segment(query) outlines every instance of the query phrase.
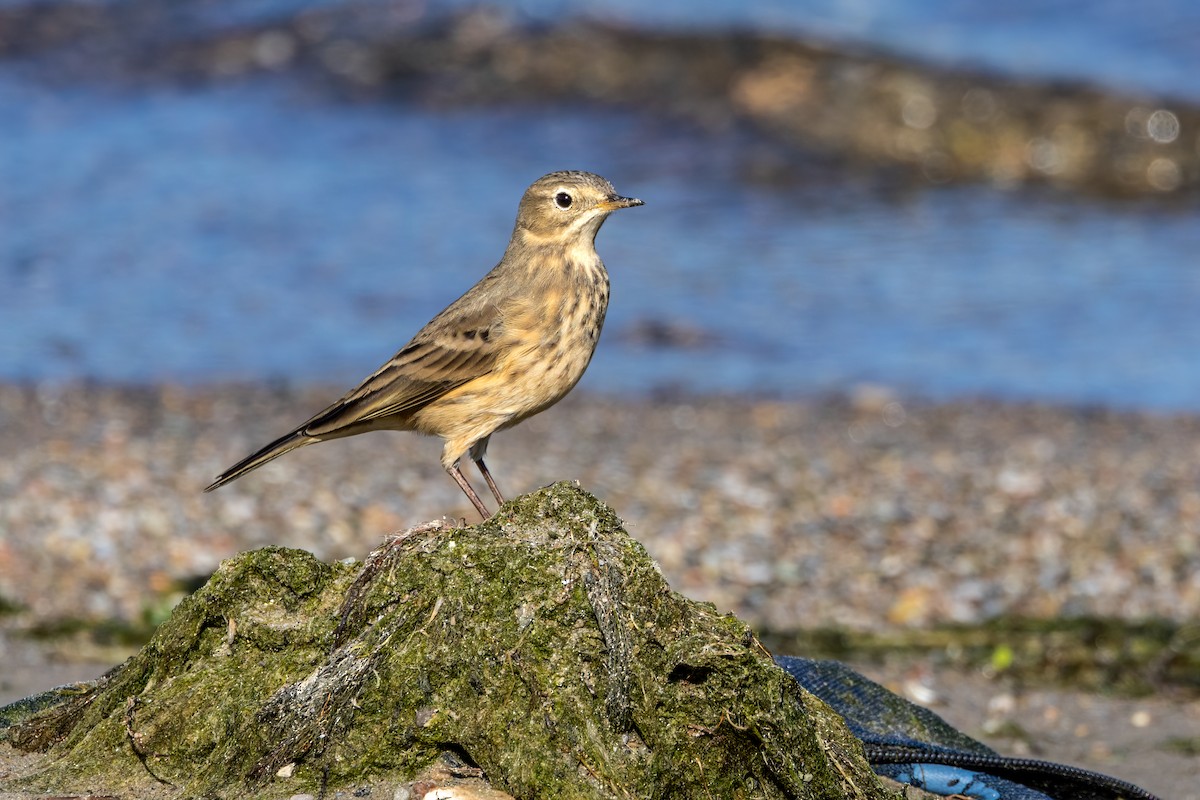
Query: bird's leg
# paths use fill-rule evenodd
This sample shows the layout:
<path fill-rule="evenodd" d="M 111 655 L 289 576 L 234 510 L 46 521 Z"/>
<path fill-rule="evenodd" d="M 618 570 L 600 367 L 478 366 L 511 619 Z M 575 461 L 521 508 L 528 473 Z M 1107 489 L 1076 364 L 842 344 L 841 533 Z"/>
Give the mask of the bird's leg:
<path fill-rule="evenodd" d="M 472 444 L 469 450 L 469 457 L 473 460 L 486 482 L 489 488 L 499 505 L 503 505 L 505 501 L 483 460 L 490 440 L 490 436 L 486 436 Z"/>
<path fill-rule="evenodd" d="M 505 501 L 499 490 L 486 465 L 481 457 L 474 459 L 475 463 L 480 471 L 493 495 L 501 506 Z"/>
<path fill-rule="evenodd" d="M 484 520 L 488 519 L 491 515 L 473 488 L 460 471 L 457 462 L 449 467 L 447 467 L 447 471 L 475 507 Z"/>

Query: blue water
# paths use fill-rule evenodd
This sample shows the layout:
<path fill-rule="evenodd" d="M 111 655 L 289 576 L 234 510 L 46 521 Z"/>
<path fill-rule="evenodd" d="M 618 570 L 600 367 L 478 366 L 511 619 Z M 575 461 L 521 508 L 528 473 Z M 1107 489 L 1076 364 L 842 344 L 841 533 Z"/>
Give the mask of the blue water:
<path fill-rule="evenodd" d="M 207 87 L 65 85 L 0 61 L 0 378 L 203 382 L 264 377 L 351 383 L 382 362 L 433 314 L 491 268 L 502 252 L 522 188 L 543 172 L 566 167 L 596 170 L 648 205 L 613 216 L 598 238 L 615 293 L 604 338 L 582 386 L 597 391 L 682 390 L 800 394 L 878 383 L 932 398 L 983 396 L 1147 408 L 1200 410 L 1200 228 L 1194 210 L 1149 203 L 1101 203 L 1038 190 L 1003 191 L 981 186 L 885 192 L 866 178 L 798 164 L 800 182 L 762 187 L 744 180 L 746 163 L 761 158 L 761 144 L 741 135 L 698 132 L 648 115 L 567 107 L 434 111 L 399 102 L 349 105 L 315 95 L 287 76 L 227 82 Z M 813 28 L 953 60 L 973 42 L 995 42 L 972 52 L 1047 53 L 1065 11 L 1052 5 L 1041 23 L 1022 3 L 989 12 L 954 3 L 924 42 L 914 36 L 933 5 L 909 4 L 907 12 L 861 2 L 813 6 Z M 1184 26 L 1156 23 L 1154 2 L 1122 26 L 1116 4 L 1080 4 L 1059 58 L 1091 51 L 1090 78 L 1103 83 L 1114 64 L 1127 63 L 1126 78 L 1171 91 L 1139 46 L 1149 37 L 1170 62 L 1200 57 Z M 709 3 L 688 24 L 771 24 L 791 5 Z M 650 347 L 628 334 L 649 319 L 704 333 L 692 347 Z M 682 4 L 637 13 L 644 24 L 681 24 Z M 246 14 L 279 13 L 283 0 L 241 7 Z M 1198 13 L 1181 2 L 1168 9 L 1193 23 Z M 1046 61 L 1007 68 L 1062 73 Z M 569 13 L 576 7 L 542 5 L 540 13 Z"/>

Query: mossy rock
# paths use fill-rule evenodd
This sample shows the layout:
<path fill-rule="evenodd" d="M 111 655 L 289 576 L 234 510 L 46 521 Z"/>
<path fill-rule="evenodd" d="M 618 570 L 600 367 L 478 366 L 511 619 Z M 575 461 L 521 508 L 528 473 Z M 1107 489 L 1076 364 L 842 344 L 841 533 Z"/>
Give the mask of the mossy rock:
<path fill-rule="evenodd" d="M 608 507 L 574 485 L 558 484 L 506 504 L 493 519 L 469 529 L 430 523 L 390 539 L 361 564 L 322 564 L 307 552 L 271 547 L 229 559 L 203 588 L 182 602 L 140 653 L 87 688 L 68 695 L 7 729 L 12 745 L 45 753 L 23 776 L 0 780 L 2 790 L 194 797 L 288 797 L 299 792 L 418 796 L 443 782 L 474 781 L 481 792 L 525 798 L 894 798 L 880 785 L 839 717 L 782 672 L 743 622 L 672 592 L 647 554 Z"/>

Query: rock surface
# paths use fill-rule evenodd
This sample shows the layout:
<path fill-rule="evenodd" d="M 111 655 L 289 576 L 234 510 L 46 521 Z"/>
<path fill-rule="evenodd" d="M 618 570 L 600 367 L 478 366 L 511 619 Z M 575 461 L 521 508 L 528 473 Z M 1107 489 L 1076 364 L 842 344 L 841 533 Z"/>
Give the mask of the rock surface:
<path fill-rule="evenodd" d="M 642 546 L 628 536 L 611 510 L 574 485 L 560 483 L 507 504 L 492 520 L 468 529 L 434 522 L 393 537 L 361 564 L 323 563 L 304 551 L 269 547 L 229 559 L 204 587 L 182 602 L 145 648 L 119 668 L 7 729 L 7 740 L 20 749 L 44 752 L 19 775 L 0 779 L 0 789 L 163 796 L 282 797 L 347 789 L 422 796 L 443 781 L 475 781 L 478 792 L 503 791 L 517 797 L 656 797 L 871 798 L 887 796 L 838 717 L 779 670 L 744 623 L 672 592 Z"/>

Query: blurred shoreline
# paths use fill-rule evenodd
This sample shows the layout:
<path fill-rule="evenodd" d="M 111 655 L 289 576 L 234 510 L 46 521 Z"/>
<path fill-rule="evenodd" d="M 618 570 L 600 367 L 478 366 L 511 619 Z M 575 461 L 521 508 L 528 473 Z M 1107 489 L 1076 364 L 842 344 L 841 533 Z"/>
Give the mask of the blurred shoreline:
<path fill-rule="evenodd" d="M 985 396 L 1195 410 L 1200 402 L 1198 283 L 1189 265 L 1200 239 L 1193 212 L 1200 172 L 1197 103 L 927 64 L 867 47 L 733 28 L 658 28 L 639 20 L 604 21 L 379 2 L 180 0 L 165 14 L 161 2 L 19 2 L 0 5 L 0 104 L 19 110 L 1 126 L 12 143 L 0 156 L 0 311 L 11 335 L 0 342 L 0 379 L 72 377 L 197 380 L 266 376 L 355 380 L 492 265 L 511 228 L 513 199 L 542 170 L 586 166 L 647 200 L 645 213 L 605 228 L 600 247 L 614 279 L 607 338 L 583 385 L 615 391 L 838 391 L 871 381 L 939 398 Z M 456 191 L 463 174 L 471 175 L 473 192 Z"/>

